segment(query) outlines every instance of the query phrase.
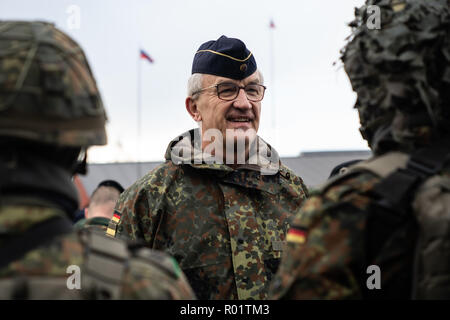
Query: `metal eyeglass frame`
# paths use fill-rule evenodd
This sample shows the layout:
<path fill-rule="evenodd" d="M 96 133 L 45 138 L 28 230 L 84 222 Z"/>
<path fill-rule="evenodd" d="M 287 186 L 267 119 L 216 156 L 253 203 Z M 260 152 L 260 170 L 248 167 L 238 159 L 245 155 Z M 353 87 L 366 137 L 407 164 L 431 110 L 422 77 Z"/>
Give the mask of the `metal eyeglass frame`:
<path fill-rule="evenodd" d="M 257 102 L 262 101 L 264 97 L 265 91 L 267 88 L 266 86 L 259 84 L 252 83 L 245 86 L 238 86 L 237 84 L 225 82 L 223 83 L 216 84 L 208 87 L 203 88 L 191 94 L 193 96 L 205 90 L 215 87 L 218 98 L 225 101 L 231 101 L 235 100 L 238 96 L 241 89 L 244 89 L 244 91 L 248 100 L 253 102 Z M 234 85 L 240 89 L 236 92 L 236 96 L 230 99 L 225 99 L 220 97 L 218 88 L 220 85 L 224 85 L 225 84 L 230 85 Z M 255 85 L 259 86 L 263 88 L 263 91 L 261 99 L 256 100 L 249 98 L 245 90 L 245 88 L 249 85 Z"/>

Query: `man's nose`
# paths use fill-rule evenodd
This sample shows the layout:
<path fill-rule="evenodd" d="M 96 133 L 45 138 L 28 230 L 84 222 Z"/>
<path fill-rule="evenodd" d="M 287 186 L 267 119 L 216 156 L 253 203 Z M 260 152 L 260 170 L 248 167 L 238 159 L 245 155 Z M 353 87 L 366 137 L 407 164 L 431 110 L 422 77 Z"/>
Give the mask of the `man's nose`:
<path fill-rule="evenodd" d="M 252 107 L 250 102 L 248 99 L 245 91 L 244 88 L 240 88 L 239 91 L 238 95 L 235 100 L 234 99 L 233 105 L 235 108 L 246 109 L 248 109 Z"/>

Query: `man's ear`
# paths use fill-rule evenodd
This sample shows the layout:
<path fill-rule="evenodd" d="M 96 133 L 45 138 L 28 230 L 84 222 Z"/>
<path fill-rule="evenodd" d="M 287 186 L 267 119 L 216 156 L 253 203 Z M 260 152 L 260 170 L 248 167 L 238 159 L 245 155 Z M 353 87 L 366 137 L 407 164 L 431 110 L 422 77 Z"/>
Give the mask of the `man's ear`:
<path fill-rule="evenodd" d="M 189 97 L 187 97 L 185 101 L 186 109 L 193 119 L 194 121 L 198 122 L 202 120 L 201 117 L 201 115 L 198 109 L 197 100 L 193 99 L 190 95 Z"/>

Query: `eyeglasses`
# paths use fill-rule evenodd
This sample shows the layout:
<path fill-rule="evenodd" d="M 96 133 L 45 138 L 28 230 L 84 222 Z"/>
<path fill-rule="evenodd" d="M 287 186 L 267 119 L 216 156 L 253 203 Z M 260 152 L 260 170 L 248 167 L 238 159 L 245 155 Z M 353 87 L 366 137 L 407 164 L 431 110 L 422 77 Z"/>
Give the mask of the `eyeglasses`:
<path fill-rule="evenodd" d="M 197 94 L 207 89 L 213 88 L 215 87 L 217 91 L 218 98 L 227 101 L 231 101 L 237 98 L 239 94 L 240 89 L 244 89 L 248 100 L 255 102 L 261 101 L 264 97 L 264 95 L 266 88 L 264 85 L 256 84 L 249 84 L 245 86 L 239 86 L 234 83 L 221 83 L 214 85 L 201 89 L 197 91 L 192 94 L 193 95 Z"/>

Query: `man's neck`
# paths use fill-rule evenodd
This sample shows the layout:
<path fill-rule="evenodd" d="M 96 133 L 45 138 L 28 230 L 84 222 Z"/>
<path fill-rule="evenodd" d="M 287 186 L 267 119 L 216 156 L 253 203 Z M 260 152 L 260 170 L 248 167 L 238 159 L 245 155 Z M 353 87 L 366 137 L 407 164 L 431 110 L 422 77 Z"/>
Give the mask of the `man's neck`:
<path fill-rule="evenodd" d="M 207 141 L 202 141 L 202 150 L 205 156 L 209 156 L 210 155 L 214 157 L 219 160 L 220 159 L 222 163 L 227 165 L 233 168 L 244 164 L 248 162 L 249 158 L 249 148 L 246 144 L 245 150 L 238 152 L 235 144 L 233 150 L 227 150 L 226 145 L 222 149 L 216 150 L 215 148 L 205 153 L 205 148 L 213 142 Z"/>
<path fill-rule="evenodd" d="M 110 219 L 112 218 L 114 207 L 114 202 L 112 205 L 108 203 L 106 204 L 101 204 L 89 207 L 88 210 L 87 214 L 87 218 L 92 219 L 90 218 L 100 217 Z"/>

